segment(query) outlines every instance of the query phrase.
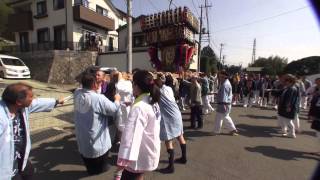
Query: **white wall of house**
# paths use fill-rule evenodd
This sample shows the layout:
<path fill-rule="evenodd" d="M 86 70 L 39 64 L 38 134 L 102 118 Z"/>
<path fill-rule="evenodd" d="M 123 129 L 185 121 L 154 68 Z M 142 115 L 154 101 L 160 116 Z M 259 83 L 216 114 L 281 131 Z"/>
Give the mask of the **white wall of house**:
<path fill-rule="evenodd" d="M 107 46 L 108 35 L 108 31 L 103 30 L 105 29 L 97 28 L 97 27 L 86 24 L 85 24 L 75 21 L 73 24 L 73 42 L 81 42 L 81 38 L 83 38 L 83 33 L 88 30 L 88 31 L 93 30 L 101 36 L 103 37 L 103 46 Z"/>
<path fill-rule="evenodd" d="M 107 16 L 111 18 L 115 21 L 115 28 L 116 30 L 119 26 L 120 25 L 126 24 L 126 21 L 119 17 L 117 15 L 108 5 L 105 1 L 106 0 L 92 0 L 90 1 L 89 2 L 89 8 L 93 10 L 96 10 L 96 7 L 97 5 L 107 10 L 108 12 Z M 103 32 L 99 30 L 99 32 L 98 33 L 104 36 L 105 34 L 106 36 L 106 38 L 103 43 L 104 46 L 108 46 L 109 42 L 109 38 L 112 37 L 113 39 L 113 45 L 115 49 L 118 49 L 118 35 L 117 31 L 113 31 Z M 77 32 L 72 34 L 76 35 L 77 36 L 72 39 L 76 40 L 74 39 L 79 39 L 78 30 L 73 32 Z M 75 26 L 74 29 L 75 31 Z M 76 26 L 78 26 L 77 24 Z M 95 29 L 97 29 L 96 27 Z M 78 42 L 77 40 L 76 42 Z"/>
<path fill-rule="evenodd" d="M 83 34 L 83 30 L 82 26 L 90 27 L 91 29 L 95 29 L 103 38 L 103 45 L 108 47 L 109 43 L 109 38 L 112 37 L 113 39 L 113 45 L 116 51 L 118 48 L 118 35 L 117 31 L 107 31 L 101 28 L 95 27 L 96 26 L 91 26 L 85 23 L 78 22 L 73 20 L 73 6 L 76 0 L 66 0 L 66 7 L 62 9 L 56 10 L 53 9 L 53 0 L 34 0 L 30 1 L 31 5 L 31 9 L 34 17 L 37 13 L 37 2 L 46 1 L 48 17 L 40 18 L 39 19 L 33 18 L 33 23 L 34 27 L 33 31 L 29 31 L 29 43 L 38 43 L 38 35 L 37 30 L 44 28 L 49 28 L 50 37 L 50 41 L 54 41 L 54 27 L 56 26 L 63 25 L 67 24 L 66 28 L 67 32 L 67 41 L 72 42 L 79 42 Z M 89 6 L 91 10 L 96 10 L 96 5 L 100 6 L 108 11 L 108 16 L 115 20 L 115 30 L 121 25 L 126 24 L 126 20 L 119 16 L 114 12 L 112 10 L 104 0 L 89 0 Z M 19 33 L 15 33 L 16 44 L 19 44 L 20 40 Z M 65 17 L 67 12 L 67 18 Z"/>
<path fill-rule="evenodd" d="M 66 24 L 66 19 L 65 8 L 57 10 L 54 10 L 53 7 L 53 0 L 46 0 L 47 7 L 47 11 L 48 17 L 47 17 L 36 19 L 34 17 L 33 21 L 34 26 L 34 30 L 31 36 L 30 43 L 37 43 L 38 41 L 37 34 L 37 30 L 40 29 L 45 28 L 49 28 L 50 37 L 50 41 L 53 41 L 54 39 L 54 29 L 53 29 L 55 26 L 64 25 Z M 32 3 L 32 7 L 33 16 L 37 15 L 37 2 L 40 2 L 44 0 L 37 0 Z"/>
<path fill-rule="evenodd" d="M 107 54 L 103 54 L 98 56 L 98 65 L 106 67 L 115 67 L 120 71 L 127 71 L 127 62 L 126 53 L 122 52 L 124 53 L 117 53 Z M 133 69 L 137 68 L 141 69 L 150 70 L 154 70 L 152 67 L 150 62 L 149 61 L 149 56 L 147 52 L 133 52 L 133 56 L 132 65 Z"/>

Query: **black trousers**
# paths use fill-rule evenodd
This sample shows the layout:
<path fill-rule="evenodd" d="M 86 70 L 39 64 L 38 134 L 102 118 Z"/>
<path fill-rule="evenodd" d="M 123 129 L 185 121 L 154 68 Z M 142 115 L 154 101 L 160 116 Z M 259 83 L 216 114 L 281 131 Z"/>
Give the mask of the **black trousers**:
<path fill-rule="evenodd" d="M 87 171 L 89 175 L 94 175 L 102 173 L 109 170 L 108 159 L 108 152 L 105 153 L 105 154 L 99 157 L 95 158 L 87 158 L 81 155 L 82 158 L 86 167 Z"/>
<path fill-rule="evenodd" d="M 121 180 L 138 180 L 142 178 L 143 174 L 144 173 L 135 173 L 128 171 L 124 169 L 122 173 Z"/>
<path fill-rule="evenodd" d="M 34 172 L 34 167 L 32 165 L 30 160 L 28 160 L 25 168 L 23 171 L 19 171 L 18 174 L 16 174 L 13 178 L 12 176 L 12 180 L 32 180 Z"/>
<path fill-rule="evenodd" d="M 202 111 L 202 106 L 200 105 L 195 105 L 191 107 L 191 127 L 194 128 L 196 127 L 196 122 L 198 122 L 198 127 L 201 128 L 203 127 Z"/>

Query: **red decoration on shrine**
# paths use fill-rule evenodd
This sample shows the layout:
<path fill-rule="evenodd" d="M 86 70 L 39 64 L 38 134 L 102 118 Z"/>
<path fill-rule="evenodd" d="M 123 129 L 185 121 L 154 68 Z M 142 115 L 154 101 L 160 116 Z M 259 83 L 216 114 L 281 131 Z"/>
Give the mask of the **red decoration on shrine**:
<path fill-rule="evenodd" d="M 198 20 L 187 7 L 180 7 L 173 10 L 169 10 L 160 12 L 146 16 L 141 21 L 141 29 L 145 34 L 146 42 L 150 47 L 148 51 L 150 56 L 150 61 L 153 67 L 157 70 L 175 71 L 179 71 L 188 69 L 191 62 L 190 58 L 191 59 L 194 53 L 195 45 L 194 34 L 197 34 L 199 31 L 199 22 Z M 159 47 L 161 51 L 161 61 L 159 58 L 158 54 Z"/>
<path fill-rule="evenodd" d="M 150 57 L 150 61 L 152 65 L 156 70 L 160 70 L 161 68 L 161 62 L 159 58 L 158 57 L 158 48 L 154 47 L 150 47 L 148 50 L 149 55 Z"/>

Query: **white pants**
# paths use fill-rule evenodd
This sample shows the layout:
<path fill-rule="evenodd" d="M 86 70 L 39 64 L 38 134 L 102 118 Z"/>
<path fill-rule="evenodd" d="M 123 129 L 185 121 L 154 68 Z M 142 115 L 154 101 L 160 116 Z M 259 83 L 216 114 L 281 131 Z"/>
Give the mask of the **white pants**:
<path fill-rule="evenodd" d="M 253 93 L 253 104 L 257 103 L 258 105 L 260 97 L 259 96 L 260 91 L 258 90 L 254 90 Z"/>
<path fill-rule="evenodd" d="M 294 136 L 295 136 L 295 126 L 292 119 L 290 119 L 280 116 L 278 116 L 278 120 L 283 133 L 286 134 L 287 134 L 287 129 L 289 132 L 288 131 L 289 135 Z"/>
<path fill-rule="evenodd" d="M 215 98 L 214 100 L 215 97 L 213 93 L 212 95 L 209 95 L 209 101 L 210 103 L 214 103 Z"/>
<path fill-rule="evenodd" d="M 221 113 L 217 112 L 216 115 L 214 125 L 214 133 L 215 133 L 219 134 L 221 130 L 223 123 L 224 121 L 226 126 L 226 127 L 230 132 L 236 130 L 236 128 L 230 116 L 229 117 L 229 113 Z"/>
<path fill-rule="evenodd" d="M 252 96 L 250 99 L 248 94 L 248 96 L 244 96 L 243 98 L 244 102 L 244 106 L 246 107 L 249 106 L 247 105 L 252 106 L 253 102 L 252 103 L 253 99 Z"/>
<path fill-rule="evenodd" d="M 293 120 L 295 127 L 295 129 L 299 131 L 300 131 L 300 123 L 299 114 L 298 112 L 295 116 L 294 121 Z"/>
<path fill-rule="evenodd" d="M 304 109 L 307 109 L 308 100 L 308 96 L 302 96 L 301 98 L 301 102 L 299 103 L 301 103 L 300 107 Z"/>
<path fill-rule="evenodd" d="M 179 102 L 179 103 L 181 110 L 184 110 L 185 108 L 185 99 L 187 98 L 184 97 L 180 97 Z"/>
<path fill-rule="evenodd" d="M 203 106 L 204 114 L 206 114 L 210 112 L 214 111 L 214 107 L 213 109 L 209 101 L 209 96 L 207 95 L 204 96 L 202 96 Z"/>

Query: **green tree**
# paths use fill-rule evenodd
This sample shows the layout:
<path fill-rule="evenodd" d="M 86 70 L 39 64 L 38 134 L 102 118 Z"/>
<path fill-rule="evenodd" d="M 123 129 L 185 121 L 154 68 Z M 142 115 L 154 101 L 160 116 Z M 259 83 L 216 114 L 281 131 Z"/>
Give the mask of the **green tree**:
<path fill-rule="evenodd" d="M 231 65 L 232 66 L 228 66 L 227 65 L 226 70 L 229 74 L 233 74 L 240 73 L 242 71 L 242 67 L 241 66 Z"/>
<path fill-rule="evenodd" d="M 4 0 L 0 1 L 0 35 L 5 32 L 7 31 L 7 28 L 8 16 L 11 12 L 12 14 L 12 9 L 6 5 L 6 1 L 2 1 Z"/>
<path fill-rule="evenodd" d="M 276 56 L 271 56 L 267 58 L 261 57 L 259 57 L 253 64 L 249 64 L 249 67 L 263 67 L 263 73 L 266 74 L 271 75 L 273 76 L 283 72 L 284 69 L 287 64 L 288 61 L 287 58 Z"/>
<path fill-rule="evenodd" d="M 210 73 L 217 72 L 217 68 L 218 62 L 217 57 L 213 50 L 210 46 L 205 46 L 201 51 L 200 66 L 200 70 L 201 72 Z"/>
<path fill-rule="evenodd" d="M 303 58 L 299 60 L 294 61 L 290 63 L 285 67 L 284 72 L 287 73 L 299 75 L 304 75 L 319 74 L 320 72 L 320 56 L 311 56 L 309 57 Z"/>

